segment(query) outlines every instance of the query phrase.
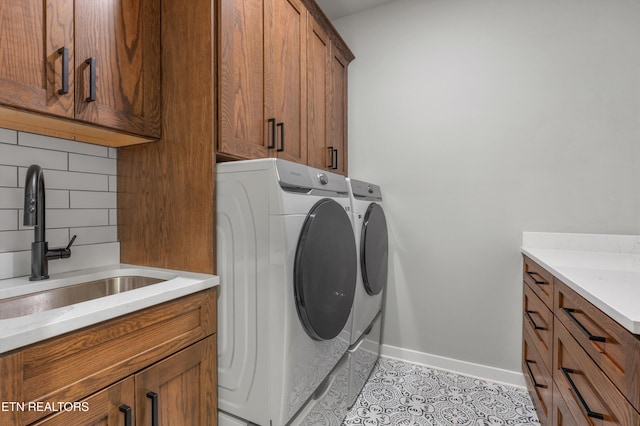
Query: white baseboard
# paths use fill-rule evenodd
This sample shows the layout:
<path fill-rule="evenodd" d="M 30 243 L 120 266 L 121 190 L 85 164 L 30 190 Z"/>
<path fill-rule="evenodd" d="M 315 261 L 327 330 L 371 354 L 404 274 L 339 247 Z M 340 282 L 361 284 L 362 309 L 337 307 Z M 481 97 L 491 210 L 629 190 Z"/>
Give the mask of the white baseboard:
<path fill-rule="evenodd" d="M 397 347 L 383 344 L 381 347 L 381 356 L 405 361 L 423 365 L 430 367 L 454 372 L 493 382 L 524 388 L 526 384 L 522 372 L 506 370 L 494 367 L 454 359 Z"/>

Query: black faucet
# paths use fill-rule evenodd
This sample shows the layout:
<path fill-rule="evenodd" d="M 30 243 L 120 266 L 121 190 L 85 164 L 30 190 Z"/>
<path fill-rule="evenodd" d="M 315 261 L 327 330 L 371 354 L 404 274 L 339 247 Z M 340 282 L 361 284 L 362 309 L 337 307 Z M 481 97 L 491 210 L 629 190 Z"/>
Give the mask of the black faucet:
<path fill-rule="evenodd" d="M 45 191 L 44 174 L 40 166 L 36 165 L 31 165 L 26 172 L 25 184 L 24 226 L 34 226 L 34 240 L 31 246 L 31 274 L 29 280 L 34 281 L 48 279 L 48 260 L 69 258 L 71 254 L 70 248 L 76 238 L 75 234 L 72 238 L 66 248 L 49 249 L 45 237 L 46 228 L 45 223 Z"/>

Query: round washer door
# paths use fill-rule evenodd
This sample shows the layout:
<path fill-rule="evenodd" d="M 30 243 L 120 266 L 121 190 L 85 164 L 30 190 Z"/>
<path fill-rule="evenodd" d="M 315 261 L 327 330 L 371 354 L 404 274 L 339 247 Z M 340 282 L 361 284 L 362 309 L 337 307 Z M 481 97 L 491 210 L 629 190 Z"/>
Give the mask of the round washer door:
<path fill-rule="evenodd" d="M 343 207 L 332 199 L 322 199 L 314 205 L 306 217 L 297 245 L 294 268 L 294 293 L 298 315 L 307 334 L 315 340 L 330 340 L 337 336 L 343 329 L 349 317 L 354 298 L 357 273 L 357 252 L 351 222 Z"/>
<path fill-rule="evenodd" d="M 362 275 L 364 286 L 368 294 L 373 295 L 379 294 L 385 286 L 387 281 L 388 259 L 388 242 L 387 225 L 384 213 L 382 207 L 375 203 L 371 203 L 368 207 L 363 221 L 360 248 L 360 256 Z"/>

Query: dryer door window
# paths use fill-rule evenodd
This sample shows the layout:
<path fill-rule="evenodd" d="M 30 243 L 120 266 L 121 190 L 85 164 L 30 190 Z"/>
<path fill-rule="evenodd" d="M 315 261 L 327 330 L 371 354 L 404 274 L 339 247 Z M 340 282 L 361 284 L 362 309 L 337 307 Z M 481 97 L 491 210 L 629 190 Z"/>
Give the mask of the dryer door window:
<path fill-rule="evenodd" d="M 380 293 L 386 285 L 387 280 L 388 260 L 388 239 L 386 219 L 383 210 L 379 204 L 371 203 L 368 207 L 364 219 L 361 235 L 360 256 L 362 275 L 364 286 L 368 294 L 372 295 L 376 295 Z"/>
<path fill-rule="evenodd" d="M 297 245 L 294 269 L 294 291 L 298 315 L 308 335 L 316 340 L 329 340 L 335 338 L 344 328 L 348 320 L 354 299 L 357 270 L 357 252 L 351 222 L 343 207 L 332 199 L 322 199 L 312 207 L 305 220 Z"/>

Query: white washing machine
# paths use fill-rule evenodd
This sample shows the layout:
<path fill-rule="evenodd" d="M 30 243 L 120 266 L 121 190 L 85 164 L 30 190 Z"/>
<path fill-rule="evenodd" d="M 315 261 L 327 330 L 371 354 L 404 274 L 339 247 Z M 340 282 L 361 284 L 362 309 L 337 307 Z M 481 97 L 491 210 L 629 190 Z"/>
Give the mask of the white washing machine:
<path fill-rule="evenodd" d="M 354 232 L 358 254 L 358 265 L 356 289 L 353 310 L 353 318 L 349 353 L 350 357 L 350 373 L 348 406 L 352 406 L 370 374 L 379 356 L 380 351 L 381 321 L 384 290 L 387 284 L 388 260 L 388 238 L 386 218 L 382 206 L 382 196 L 380 186 L 353 179 L 348 179 Z"/>
<path fill-rule="evenodd" d="M 218 358 L 219 424 L 279 426 L 290 423 L 297 413 L 304 413 L 339 382 L 326 380 L 346 353 L 350 344 L 351 316 L 357 273 L 357 253 L 351 221 L 347 182 L 343 176 L 277 159 L 261 159 L 217 164 L 217 268 L 221 281 L 218 304 Z"/>

